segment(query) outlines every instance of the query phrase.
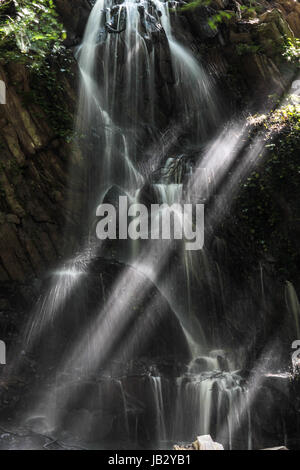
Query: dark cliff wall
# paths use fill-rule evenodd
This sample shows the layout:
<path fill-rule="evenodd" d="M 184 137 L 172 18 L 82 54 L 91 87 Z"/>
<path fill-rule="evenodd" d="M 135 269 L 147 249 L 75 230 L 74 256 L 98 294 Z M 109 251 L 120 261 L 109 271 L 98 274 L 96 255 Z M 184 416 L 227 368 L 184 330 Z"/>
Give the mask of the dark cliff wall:
<path fill-rule="evenodd" d="M 0 59 L 0 78 L 7 84 L 7 104 L 0 107 L 0 281 L 24 281 L 31 277 L 39 276 L 64 254 L 63 232 L 66 222 L 73 224 L 75 232 L 79 225 L 81 196 L 83 189 L 80 181 L 74 182 L 70 193 L 77 211 L 71 213 L 68 203 L 68 173 L 72 162 L 80 168 L 80 155 L 60 131 L 55 114 L 57 108 L 49 109 L 62 101 L 71 123 L 76 109 L 76 64 L 71 65 L 74 74 L 61 73 L 59 63 L 51 62 L 52 75 L 50 88 L 47 75 L 38 78 L 38 84 L 32 84 L 32 75 L 25 64 L 9 62 Z M 215 76 L 231 90 L 230 97 L 233 107 L 238 100 L 243 101 L 245 96 L 251 97 L 253 93 L 273 86 L 282 91 L 293 75 L 289 69 L 286 77 L 281 72 L 283 35 L 299 35 L 299 3 L 286 0 L 275 2 L 260 2 L 261 8 L 240 11 L 236 3 L 225 0 L 211 1 L 211 11 L 201 7 L 181 12 L 178 20 L 183 35 L 197 55 L 207 62 Z M 81 40 L 92 2 L 85 0 L 56 0 L 55 4 L 69 34 L 65 42 L 67 49 Z M 230 11 L 230 18 L 219 23 L 216 30 L 208 32 L 205 21 L 220 11 Z M 68 240 L 68 245 L 72 247 L 72 240 Z M 248 5 L 246 1 L 239 4 Z"/>
<path fill-rule="evenodd" d="M 43 274 L 70 250 L 74 249 L 80 218 L 82 194 L 82 182 L 76 178 L 70 188 L 68 174 L 81 168 L 81 155 L 74 142 L 73 125 L 77 98 L 77 67 L 71 51 L 62 48 L 59 56 L 49 57 L 41 67 L 35 69 L 34 62 L 27 56 L 20 59 L 8 43 L 7 49 L 1 49 L 0 60 L 0 78 L 6 85 L 6 104 L 0 104 L 0 282 L 2 287 L 11 281 L 26 282 Z M 67 244 L 62 238 L 67 224 L 70 228 Z M 73 22 L 77 16 L 66 10 L 62 19 L 70 16 Z M 8 15 L 14 15 L 13 8 L 9 6 Z M 69 5 L 76 2 L 57 2 Z M 71 198 L 75 203 L 70 206 Z"/>
<path fill-rule="evenodd" d="M 33 100 L 29 74 L 25 66 L 21 64 L 0 65 L 0 77 L 6 84 L 7 89 L 6 104 L 0 107 L 0 256 L 0 281 L 22 281 L 33 275 L 37 276 L 54 263 L 63 252 L 62 233 L 68 217 L 68 171 L 73 147 L 59 136 L 51 126 L 51 122 L 42 106 L 38 106 Z M 73 107 L 76 93 L 66 79 L 63 85 L 66 95 L 66 106 Z M 57 74 L 58 81 L 64 79 Z M 53 96 L 53 100 L 58 98 Z"/>

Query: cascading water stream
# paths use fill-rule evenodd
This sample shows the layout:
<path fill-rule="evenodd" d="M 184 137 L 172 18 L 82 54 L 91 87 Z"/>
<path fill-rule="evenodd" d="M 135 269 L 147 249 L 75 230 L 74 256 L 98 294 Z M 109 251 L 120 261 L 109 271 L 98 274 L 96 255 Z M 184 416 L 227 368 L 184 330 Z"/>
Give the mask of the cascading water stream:
<path fill-rule="evenodd" d="M 170 107 L 171 120 L 169 125 L 176 125 L 183 134 L 188 131 L 190 140 L 193 144 L 201 142 L 207 137 L 207 130 L 217 121 L 217 108 L 209 79 L 201 65 L 196 61 L 188 50 L 173 37 L 169 7 L 168 2 L 153 1 L 126 1 L 119 5 L 109 1 L 105 2 L 98 0 L 90 16 L 83 43 L 78 53 L 80 70 L 82 75 L 81 98 L 79 126 L 80 133 L 92 134 L 90 128 L 100 120 L 100 134 L 96 142 L 94 154 L 98 154 L 100 148 L 102 154 L 97 156 L 95 166 L 102 166 L 95 172 L 99 174 L 95 182 L 90 210 L 97 203 L 112 185 L 118 185 L 137 201 L 143 179 L 141 175 L 144 166 L 143 157 L 137 158 L 138 149 L 147 154 L 147 148 L 141 146 L 141 139 L 145 137 L 150 142 L 154 140 L 158 141 L 160 123 L 160 119 L 153 111 L 166 105 Z M 175 158 L 167 158 L 162 171 L 163 181 L 155 183 L 153 187 L 158 203 L 166 204 L 181 203 L 183 199 L 183 181 L 186 175 L 191 176 L 192 172 L 184 174 L 180 165 L 175 174 L 165 178 L 164 173 L 172 172 Z M 153 248 L 147 254 L 147 262 L 141 253 L 137 256 L 137 242 L 130 249 L 130 262 L 135 264 L 145 273 L 153 273 L 152 279 L 156 284 L 159 272 L 155 264 L 160 251 L 165 251 L 165 247 Z M 189 287 L 189 276 L 192 262 L 184 252 L 187 290 Z M 159 286 L 174 308 L 174 304 L 169 286 Z M 184 304 L 177 315 L 183 320 L 186 308 Z M 149 157 L 146 164 L 147 169 L 152 166 Z M 105 135 L 101 135 L 101 121 Z M 176 9 L 179 4 L 175 3 L 171 5 Z M 122 170 L 124 159 L 126 168 Z M 147 133 L 143 132 L 147 126 Z"/>
<path fill-rule="evenodd" d="M 217 110 L 211 84 L 205 71 L 188 50 L 173 37 L 168 3 L 156 0 L 128 1 L 119 4 L 110 0 L 98 0 L 90 15 L 82 45 L 78 48 L 77 56 L 81 77 L 77 127 L 86 161 L 89 193 L 88 216 L 93 221 L 96 207 L 108 194 L 111 188 L 117 188 L 133 202 L 138 202 L 144 197 L 146 182 L 151 189 L 152 203 L 169 205 L 180 204 L 194 198 L 195 179 L 200 187 L 197 192 L 198 201 L 204 202 L 212 194 L 216 167 L 220 170 L 215 161 L 195 170 L 195 162 L 189 162 L 180 151 L 174 157 L 163 153 L 163 146 L 151 155 L 153 144 L 160 139 L 160 125 L 166 130 L 173 127 L 181 135 L 189 135 L 191 147 L 206 141 L 210 128 L 217 120 Z M 204 371 L 196 370 L 195 360 L 205 345 L 205 336 L 200 323 L 193 314 L 190 288 L 191 280 L 197 271 L 203 284 L 212 284 L 209 257 L 205 250 L 195 255 L 187 255 L 182 241 L 169 240 L 162 244 L 156 242 L 136 250 L 136 243 L 117 254 L 116 259 L 128 262 L 149 277 L 164 295 L 180 320 L 193 353 L 193 359 L 186 373 L 175 379 L 174 419 L 167 418 L 165 393 L 169 393 L 169 388 L 164 386 L 164 377 L 158 373 L 148 376 L 146 381 L 155 418 L 156 439 L 160 441 L 193 439 L 196 435 L 209 433 L 226 425 L 226 436 L 220 437 L 229 447 L 233 447 L 233 429 L 239 425 L 239 408 L 246 399 L 240 377 L 223 370 L 216 355 L 201 357 L 207 366 Z M 127 329 L 134 315 L 135 306 L 131 308 L 132 297 L 137 303 L 147 290 L 143 282 L 131 284 L 133 275 L 127 267 L 116 281 L 111 292 L 107 292 L 105 283 L 100 275 L 104 304 L 99 307 L 98 315 L 67 350 L 57 367 L 54 390 L 50 387 L 37 407 L 38 413 L 43 408 L 46 416 L 52 414 L 52 425 L 55 430 L 66 421 L 65 412 L 73 398 L 72 394 L 84 393 L 71 384 L 76 374 L 88 381 L 102 366 L 107 374 L 106 362 L 113 357 L 120 339 L 127 339 L 122 358 L 135 346 L 136 338 L 127 338 Z M 38 336 L 62 314 L 68 299 L 88 273 L 79 266 L 86 261 L 83 255 L 83 260 L 74 259 L 57 277 L 41 306 L 42 317 L 36 317 L 30 331 L 31 338 Z M 118 376 L 116 380 L 109 378 L 118 401 L 117 418 L 124 423 L 126 439 L 136 441 L 139 412 L 131 424 L 129 401 L 132 391 L 129 382 Z M 112 407 L 108 391 L 96 391 L 95 401 L 99 415 L 105 421 L 102 401 Z M 176 252 L 178 267 L 163 271 Z M 161 115 L 164 106 L 171 117 L 168 123 Z M 88 302 L 80 299 L 79 307 L 88 312 Z M 54 412 L 53 396 L 60 396 L 59 403 Z M 205 157 L 209 160 L 214 149 L 208 148 Z M 132 335 L 143 334 L 142 328 L 136 328 Z M 222 285 L 222 277 L 218 266 L 218 283 Z M 151 301 L 145 315 L 151 317 Z M 88 265 L 96 252 L 96 248 L 89 257 Z M 132 316 L 125 317 L 126 306 Z"/>
<path fill-rule="evenodd" d="M 163 397 L 162 384 L 162 378 L 160 377 L 150 376 L 151 387 L 153 392 L 155 407 L 156 421 L 157 433 L 156 437 L 159 442 L 165 441 L 167 438 L 166 426 L 165 421 L 165 413 Z"/>
<path fill-rule="evenodd" d="M 99 187 L 120 184 L 123 188 L 131 191 L 142 183 L 143 179 L 137 168 L 138 152 L 143 151 L 140 139 L 154 140 L 158 135 L 159 120 L 154 114 L 154 109 L 161 98 L 156 89 L 157 80 L 161 81 L 165 101 L 177 100 L 176 120 L 180 121 L 183 128 L 188 125 L 193 127 L 193 133 L 198 141 L 205 136 L 206 130 L 216 119 L 217 115 L 215 101 L 211 94 L 211 85 L 203 69 L 187 50 L 173 38 L 168 3 L 157 1 L 126 1 L 119 5 L 109 0 L 97 0 L 89 19 L 83 42 L 78 51 L 78 60 L 81 76 L 78 128 L 89 139 L 96 139 L 93 158 L 97 167 L 96 189 L 99 197 Z M 147 132 L 142 128 L 147 125 Z"/>

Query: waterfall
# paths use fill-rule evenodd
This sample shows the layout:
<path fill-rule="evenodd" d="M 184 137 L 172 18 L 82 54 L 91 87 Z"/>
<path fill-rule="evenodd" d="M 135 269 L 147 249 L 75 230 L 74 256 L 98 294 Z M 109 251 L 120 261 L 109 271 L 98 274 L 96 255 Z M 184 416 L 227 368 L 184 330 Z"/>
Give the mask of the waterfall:
<path fill-rule="evenodd" d="M 121 379 L 116 382 L 119 384 L 120 388 L 123 405 L 124 411 L 124 418 L 126 434 L 128 439 L 129 439 L 130 435 L 130 433 L 128 417 L 127 402 L 124 387 Z"/>
<path fill-rule="evenodd" d="M 154 403 L 156 423 L 156 427 L 157 433 L 156 437 L 158 442 L 166 441 L 167 436 L 165 420 L 165 412 L 163 395 L 162 386 L 162 381 L 161 377 L 150 376 L 151 387 L 154 399 Z"/>
<path fill-rule="evenodd" d="M 154 0 L 154 2 L 162 13 L 161 22 L 169 42 L 176 83 L 178 90 L 178 95 L 180 102 L 181 119 L 183 124 L 188 125 L 192 122 L 197 131 L 197 138 L 205 135 L 207 128 L 207 122 L 211 124 L 217 121 L 217 108 L 214 96 L 212 94 L 212 89 L 211 84 L 203 68 L 184 45 L 179 43 L 173 36 L 170 17 L 169 3 Z M 176 12 L 180 2 L 172 2 L 172 6 Z"/>
<path fill-rule="evenodd" d="M 81 84 L 79 105 L 78 126 L 79 132 L 84 133 L 87 139 L 95 138 L 94 150 L 96 154 L 92 156 L 95 162 L 96 176 L 95 184 L 100 192 L 111 185 L 116 183 L 131 188 L 141 183 L 143 179 L 135 166 L 134 157 L 136 151 L 135 144 L 138 115 L 139 98 L 153 82 L 150 67 L 150 60 L 143 38 L 139 35 L 137 25 L 139 13 L 137 7 L 133 8 L 134 3 L 126 2 L 122 5 L 114 6 L 111 0 L 98 0 L 95 5 L 90 15 L 82 45 L 78 52 L 78 61 L 81 74 Z M 117 59 L 119 49 L 124 47 L 127 56 L 125 65 L 124 80 L 126 84 L 125 97 L 126 104 L 119 103 L 118 115 L 119 122 L 116 117 L 116 93 L 119 86 L 118 82 L 119 66 Z M 126 30 L 125 37 L 120 38 L 119 34 L 113 35 L 107 33 L 106 26 L 112 19 L 113 10 L 117 17 L 117 25 L 119 29 L 122 15 L 126 15 Z M 143 59 L 147 61 L 145 85 L 140 86 L 138 73 Z M 131 129 L 127 129 L 122 121 L 126 119 L 126 110 L 132 109 L 133 119 Z M 99 58 L 100 49 L 102 54 Z"/>
<path fill-rule="evenodd" d="M 161 240 L 148 243 L 133 242 L 113 252 L 114 262 L 122 261 L 134 267 L 126 266 L 109 290 L 102 274 L 92 272 L 99 283 L 96 287 L 102 294 L 103 305 L 93 304 L 93 317 L 88 310 L 91 306 L 87 267 L 96 255 L 107 255 L 101 244 L 98 252 L 88 239 L 86 250 L 54 274 L 49 290 L 39 305 L 29 335 L 31 339 L 43 333 L 59 318 L 57 336 L 67 343 L 54 375 L 54 385 L 48 386 L 36 408 L 50 414 L 53 430 L 64 426 L 68 409 L 72 404 L 76 410 L 76 422 L 83 433 L 85 424 L 96 419 L 89 408 L 86 421 L 80 423 L 80 396 L 89 399 L 90 381 L 99 375 L 107 381 L 107 389 L 97 384 L 95 403 L 98 419 L 95 428 L 109 440 L 113 421 L 120 421 L 124 439 L 137 443 L 145 405 L 132 397 L 134 387 L 123 373 L 115 379 L 107 363 L 116 359 L 124 366 L 136 346 L 141 347 L 143 334 L 148 334 L 146 320 L 155 324 L 151 313 L 156 313 L 149 298 L 145 315 L 135 319 L 135 306 L 148 295 L 145 278 L 135 279 L 133 268 L 147 275 L 167 300 L 178 319 L 190 346 L 192 359 L 185 373 L 172 376 L 175 397 L 169 410 L 170 388 L 165 386 L 163 374 L 156 371 L 154 375 L 146 375 L 147 390 L 139 382 L 136 388 L 154 414 L 155 439 L 157 443 L 173 440 L 190 440 L 201 434 L 217 434 L 221 428 L 220 441 L 234 448 L 235 431 L 240 425 L 240 409 L 247 397 L 240 376 L 229 372 L 228 359 L 220 360 L 220 350 L 207 354 L 207 344 L 198 309 L 205 313 L 206 304 L 192 307 L 195 277 L 209 299 L 212 274 L 212 264 L 205 250 L 187 255 L 184 240 Z M 212 85 L 204 68 L 188 49 L 173 37 L 169 3 L 157 0 L 126 0 L 121 3 L 111 0 L 97 0 L 90 15 L 83 40 L 77 51 L 77 56 L 81 79 L 78 106 L 77 134 L 84 157 L 88 192 L 87 216 L 93 221 L 97 205 L 108 197 L 111 187 L 132 202 L 139 202 L 147 191 L 151 203 L 171 206 L 192 200 L 205 202 L 214 192 L 214 164 L 208 170 L 203 162 L 199 164 L 182 151 L 179 137 L 188 136 L 190 147 L 201 146 L 208 139 L 210 128 L 216 124 L 218 112 Z M 112 419 L 104 420 L 106 408 L 115 413 L 114 401 L 117 397 L 117 410 Z M 218 285 L 224 299 L 221 269 L 217 263 Z M 165 145 L 162 138 L 161 126 L 165 134 L 172 133 L 172 139 Z M 86 315 L 89 325 L 82 331 L 80 321 Z M 214 150 L 213 146 L 206 151 L 206 160 Z M 80 385 L 69 384 L 70 377 Z M 248 414 L 249 436 L 251 426 Z M 73 328 L 78 320 L 79 329 Z M 132 420 L 132 410 L 137 410 Z M 194 191 L 197 178 L 198 189 Z"/>
<path fill-rule="evenodd" d="M 157 0 L 127 0 L 119 4 L 111 0 L 98 0 L 90 15 L 83 42 L 78 52 L 78 60 L 81 73 L 81 85 L 78 122 L 78 134 L 85 136 L 83 140 L 88 159 L 88 164 L 92 169 L 89 182 L 90 204 L 89 210 L 93 211 L 111 186 L 117 185 L 136 201 L 149 176 L 149 169 L 161 170 L 158 181 L 153 181 L 153 189 L 156 196 L 156 202 L 170 205 L 184 202 L 186 196 L 184 187 L 188 187 L 193 174 L 192 165 L 187 163 L 183 153 L 170 155 L 162 162 L 157 158 L 160 153 L 164 159 L 164 144 L 158 143 L 158 151 L 153 152 L 153 144 L 161 141 L 161 125 L 167 130 L 174 129 L 176 139 L 181 135 L 188 135 L 189 145 L 200 145 L 207 139 L 210 129 L 216 125 L 218 114 L 215 95 L 211 81 L 203 66 L 191 53 L 185 45 L 180 43 L 173 35 L 171 16 L 175 16 L 180 3 L 172 2 L 170 14 L 169 3 Z M 171 255 L 172 245 L 157 243 L 143 251 L 145 245 L 134 241 L 126 253 L 118 253 L 118 257 L 135 265 L 148 275 L 153 272 L 151 278 L 173 306 L 174 279 L 170 279 L 169 285 L 165 286 L 157 281 L 160 276 L 156 259 L 167 260 Z M 187 254 L 183 243 L 181 248 L 185 273 L 178 272 L 176 283 L 182 283 L 182 276 L 188 290 L 194 266 L 198 263 L 195 256 Z M 193 316 L 190 307 L 185 303 L 178 308 L 178 316 L 183 319 L 187 309 L 188 314 L 185 327 L 190 334 L 194 331 L 204 336 L 199 325 L 188 326 Z M 202 194 L 207 195 L 209 176 L 203 167 L 198 172 L 203 174 Z M 168 122 L 161 116 L 161 111 L 166 113 Z M 189 291 L 186 303 L 192 303 Z"/>
<path fill-rule="evenodd" d="M 177 379 L 177 383 L 176 416 L 173 429 L 173 439 L 177 441 L 190 441 L 198 435 L 205 435 L 210 434 L 214 436 L 218 442 L 222 442 L 229 449 L 236 447 L 247 448 L 251 448 L 251 415 L 247 414 L 245 427 L 246 431 L 245 437 L 241 438 L 236 435 L 237 430 L 243 429 L 242 416 L 242 411 L 248 400 L 246 390 L 241 384 L 241 377 L 233 373 L 213 371 L 196 374 L 189 373 Z"/>
<path fill-rule="evenodd" d="M 116 4 L 111 0 L 98 0 L 90 15 L 83 42 L 77 53 L 81 77 L 78 123 L 78 132 L 86 136 L 85 147 L 92 146 L 90 157 L 94 162 L 94 183 L 98 192 L 114 184 L 120 184 L 123 188 L 131 190 L 143 183 L 143 177 L 138 167 L 138 152 L 143 152 L 142 140 L 146 138 L 150 141 L 157 138 L 159 125 L 154 109 L 160 97 L 155 89 L 155 82 L 160 79 L 166 104 L 173 99 L 176 105 L 176 119 L 181 122 L 180 127 L 192 126 L 197 139 L 205 137 L 206 130 L 216 119 L 217 112 L 210 82 L 204 70 L 185 47 L 173 38 L 168 2 L 152 1 L 126 1 L 121 4 Z"/>
<path fill-rule="evenodd" d="M 296 330 L 297 334 L 297 338 L 300 338 L 300 306 L 297 294 L 295 289 L 292 283 L 288 281 L 286 282 L 285 291 L 285 299 L 287 308 L 291 316 L 293 317 Z"/>

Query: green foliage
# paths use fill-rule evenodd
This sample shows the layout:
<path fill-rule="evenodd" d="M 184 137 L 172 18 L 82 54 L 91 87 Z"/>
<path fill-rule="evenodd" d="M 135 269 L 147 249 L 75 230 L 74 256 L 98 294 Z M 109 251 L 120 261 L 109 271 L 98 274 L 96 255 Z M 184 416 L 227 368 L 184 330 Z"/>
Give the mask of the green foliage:
<path fill-rule="evenodd" d="M 29 62 L 33 68 L 38 68 L 42 65 L 45 58 L 51 54 L 57 53 L 61 49 L 62 40 L 66 38 L 66 33 L 63 28 L 58 19 L 53 0 L 13 0 L 14 8 L 15 13 L 13 17 L 3 14 L 0 23 L 0 53 L 1 57 L 8 61 Z M 2 12 L 7 6 L 7 2 L 1 5 Z"/>
<path fill-rule="evenodd" d="M 241 5 L 241 7 L 240 5 L 241 11 L 245 12 L 252 13 L 256 11 L 255 7 L 251 6 L 249 7 L 245 5 Z"/>
<path fill-rule="evenodd" d="M 56 135 L 69 142 L 73 135 L 73 115 L 70 111 L 67 102 L 65 87 L 65 76 L 71 76 L 70 67 L 73 62 L 73 58 L 71 53 L 66 52 L 55 58 L 55 63 L 45 62 L 44 66 L 33 73 L 31 77 L 30 84 L 31 92 L 23 94 L 23 100 L 29 104 L 33 102 L 42 108 L 48 117 L 48 121 L 55 132 Z"/>
<path fill-rule="evenodd" d="M 300 40 L 296 38 L 292 39 L 291 38 L 287 38 L 286 40 L 286 44 L 284 50 L 283 55 L 288 61 L 293 63 L 297 66 L 299 67 L 300 65 Z"/>
<path fill-rule="evenodd" d="M 299 178 L 300 170 L 299 150 L 300 146 L 300 106 L 289 104 L 275 111 L 267 118 L 263 120 L 262 128 L 268 130 L 273 137 L 267 140 L 265 146 L 268 155 L 266 159 L 254 172 L 241 182 L 241 187 L 232 212 L 232 219 L 239 237 L 246 244 L 245 249 L 248 254 L 250 266 L 255 260 L 268 255 L 276 259 L 276 268 L 283 278 L 292 278 L 297 276 L 297 268 L 299 261 L 298 237 L 296 227 L 300 219 L 299 205 L 300 191 L 300 182 Z"/>
<path fill-rule="evenodd" d="M 73 117 L 68 108 L 65 91 L 65 74 L 69 75 L 73 58 L 63 45 L 66 34 L 63 27 L 60 23 L 53 0 L 12 0 L 0 5 L 0 57 L 7 62 L 24 63 L 29 72 L 30 91 L 22 92 L 23 103 L 27 106 L 34 104 L 38 105 L 47 116 L 47 120 L 57 136 L 69 140 L 73 131 Z"/>
<path fill-rule="evenodd" d="M 222 23 L 225 20 L 230 20 L 233 15 L 233 13 L 226 11 L 220 10 L 217 14 L 213 15 L 208 21 L 209 26 L 213 29 L 217 29 L 218 24 Z"/>

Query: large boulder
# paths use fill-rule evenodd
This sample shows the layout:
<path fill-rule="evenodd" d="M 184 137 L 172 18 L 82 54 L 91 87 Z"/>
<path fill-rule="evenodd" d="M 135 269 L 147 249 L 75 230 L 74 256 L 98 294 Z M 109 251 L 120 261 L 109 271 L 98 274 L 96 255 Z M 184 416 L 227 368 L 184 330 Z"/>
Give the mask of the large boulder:
<path fill-rule="evenodd" d="M 281 35 L 289 37 L 293 36 L 293 33 L 288 24 L 279 10 L 275 9 L 271 10 L 269 10 L 262 14 L 259 18 L 259 20 L 260 24 L 265 23 L 270 23 L 277 26 L 278 29 Z"/>
<path fill-rule="evenodd" d="M 88 0 L 55 0 L 56 8 L 68 32 L 69 37 L 73 38 L 77 37 L 82 38 L 89 15 L 92 7 L 92 3 Z"/>
<path fill-rule="evenodd" d="M 76 361 L 70 365 L 68 372 L 72 373 L 77 366 L 98 373 L 114 361 L 126 364 L 133 360 L 146 359 L 151 363 L 160 362 L 162 358 L 175 362 L 186 362 L 189 358 L 189 350 L 184 332 L 177 318 L 166 300 L 150 280 L 134 268 L 115 261 L 102 258 L 90 259 L 86 258 L 74 263 L 57 272 L 46 282 L 45 293 L 38 306 L 33 322 L 29 339 L 34 355 L 38 355 L 40 368 L 60 365 L 61 359 L 67 351 L 73 351 L 76 356 Z M 85 352 L 90 348 L 91 354 Z"/>

